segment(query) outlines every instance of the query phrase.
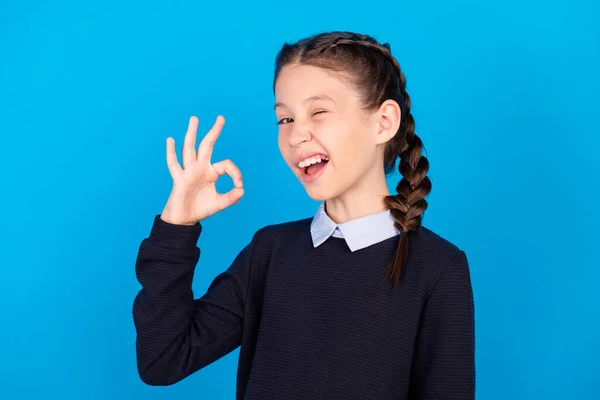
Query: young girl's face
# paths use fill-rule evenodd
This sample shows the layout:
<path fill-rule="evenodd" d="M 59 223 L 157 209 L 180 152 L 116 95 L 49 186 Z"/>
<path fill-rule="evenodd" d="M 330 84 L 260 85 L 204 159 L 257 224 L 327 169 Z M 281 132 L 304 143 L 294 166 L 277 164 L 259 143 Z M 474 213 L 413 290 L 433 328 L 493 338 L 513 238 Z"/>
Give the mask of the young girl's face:
<path fill-rule="evenodd" d="M 356 91 L 348 82 L 332 75 L 329 71 L 314 66 L 293 64 L 285 66 L 280 72 L 275 85 L 276 106 L 275 110 L 279 128 L 278 142 L 281 153 L 287 164 L 302 183 L 310 197 L 316 200 L 327 200 L 337 198 L 359 185 L 363 190 L 371 181 L 376 181 L 375 174 L 383 171 L 383 148 L 378 147 L 377 124 L 372 115 L 361 109 L 360 100 Z M 307 169 L 308 164 L 317 163 Z"/>

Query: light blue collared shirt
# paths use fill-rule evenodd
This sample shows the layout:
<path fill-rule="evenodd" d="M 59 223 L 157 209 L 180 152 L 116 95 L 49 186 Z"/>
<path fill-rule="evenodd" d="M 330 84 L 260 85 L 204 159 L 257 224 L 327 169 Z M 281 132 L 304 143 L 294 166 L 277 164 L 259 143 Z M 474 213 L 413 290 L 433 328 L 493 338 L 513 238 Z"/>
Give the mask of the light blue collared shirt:
<path fill-rule="evenodd" d="M 344 238 L 350 250 L 354 251 L 362 249 L 400 234 L 394 225 L 395 221 L 392 216 L 389 210 L 384 211 L 348 221 L 338 225 L 329 217 L 325 211 L 325 203 L 322 202 L 312 220 L 310 230 L 314 247 L 318 247 L 330 237 Z"/>

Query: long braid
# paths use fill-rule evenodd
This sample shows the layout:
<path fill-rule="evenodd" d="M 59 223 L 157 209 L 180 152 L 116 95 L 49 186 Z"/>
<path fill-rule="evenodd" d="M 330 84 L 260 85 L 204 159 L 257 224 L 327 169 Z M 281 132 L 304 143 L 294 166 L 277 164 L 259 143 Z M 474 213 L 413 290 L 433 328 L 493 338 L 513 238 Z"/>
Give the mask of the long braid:
<path fill-rule="evenodd" d="M 421 226 L 423 214 L 429 205 L 425 199 L 431 190 L 431 182 L 427 175 L 429 168 L 429 163 L 426 157 L 422 155 L 423 144 L 421 140 L 415 133 L 415 125 L 413 117 L 410 111 L 411 106 L 410 97 L 406 91 L 406 78 L 400 70 L 400 88 L 405 102 L 401 125 L 399 133 L 405 132 L 400 137 L 401 143 L 390 143 L 388 157 L 395 162 L 396 156 L 400 158 L 398 170 L 402 176 L 396 188 L 397 194 L 386 197 L 386 203 L 392 215 L 396 221 L 396 227 L 402 232 L 399 244 L 391 264 L 386 272 L 386 276 L 397 286 L 401 271 L 407 263 L 409 248 L 409 233 L 418 231 Z"/>

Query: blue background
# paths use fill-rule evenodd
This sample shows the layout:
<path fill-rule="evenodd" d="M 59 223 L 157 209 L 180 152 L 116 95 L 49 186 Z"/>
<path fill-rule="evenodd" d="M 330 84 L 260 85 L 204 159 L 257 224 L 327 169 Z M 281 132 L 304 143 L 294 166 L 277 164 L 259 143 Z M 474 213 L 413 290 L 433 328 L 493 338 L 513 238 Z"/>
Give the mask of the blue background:
<path fill-rule="evenodd" d="M 231 158 L 243 171 L 246 194 L 239 204 L 207 219 L 199 245 L 203 251 L 193 287 L 198 297 L 262 225 L 311 216 L 318 205 L 307 196 L 279 156 L 271 85 L 274 57 L 282 43 L 325 30 L 342 29 L 363 32 L 390 43 L 407 76 L 418 132 L 426 146 L 433 188 L 424 224 L 463 248 L 470 258 L 476 302 L 478 399 L 600 399 L 600 346 L 598 233 L 600 190 L 599 134 L 600 6 L 594 1 L 517 1 L 341 2 L 143 2 L 3 1 L 0 6 L 0 135 L 2 142 L 0 341 L 0 399 L 60 398 L 65 399 L 150 399 L 183 398 L 231 399 L 234 395 L 238 350 L 176 385 L 156 388 L 144 385 L 137 376 L 131 306 L 139 287 L 133 271 L 139 243 L 149 232 L 154 215 L 161 212 L 172 185 L 165 161 L 165 137 L 174 135 L 179 152 L 189 117 L 198 114 L 203 135 L 219 113 L 228 119 L 212 159 Z M 228 178 L 218 184 L 223 192 L 233 186 Z M 392 190 L 399 176 L 390 179 Z"/>

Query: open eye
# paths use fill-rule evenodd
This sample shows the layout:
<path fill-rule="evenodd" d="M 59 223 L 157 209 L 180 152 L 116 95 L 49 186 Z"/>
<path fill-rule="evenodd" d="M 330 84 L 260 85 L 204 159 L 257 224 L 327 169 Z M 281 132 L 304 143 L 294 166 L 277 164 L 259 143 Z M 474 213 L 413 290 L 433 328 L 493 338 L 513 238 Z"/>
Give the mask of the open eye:
<path fill-rule="evenodd" d="M 287 124 L 293 122 L 293 119 L 289 118 L 283 118 L 276 123 L 278 125 Z"/>

